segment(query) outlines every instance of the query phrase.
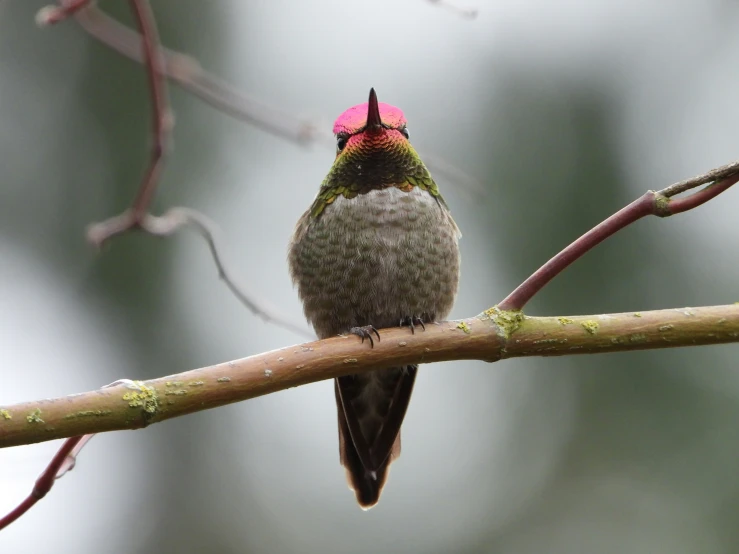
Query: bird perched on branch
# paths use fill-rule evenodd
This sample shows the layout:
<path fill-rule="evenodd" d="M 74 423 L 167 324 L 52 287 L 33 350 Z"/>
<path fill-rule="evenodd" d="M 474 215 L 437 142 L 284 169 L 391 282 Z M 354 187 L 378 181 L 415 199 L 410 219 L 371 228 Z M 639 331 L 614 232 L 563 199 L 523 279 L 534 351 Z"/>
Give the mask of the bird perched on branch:
<path fill-rule="evenodd" d="M 409 325 L 411 333 L 447 316 L 457 293 L 460 260 L 457 240 L 461 235 L 432 177 L 409 141 L 405 117 L 399 108 L 379 102 L 373 88 L 368 101 L 345 111 L 334 123 L 337 148 L 336 158 L 311 207 L 300 217 L 290 243 L 288 259 L 292 278 L 297 285 L 306 316 L 320 338 L 354 333 L 372 345 L 381 338 L 376 328 Z M 360 506 L 366 510 L 376 504 L 385 483 L 389 464 L 400 455 L 400 431 L 416 377 L 417 366 L 409 365 L 335 378 L 335 393 L 338 410 L 340 460 Z"/>

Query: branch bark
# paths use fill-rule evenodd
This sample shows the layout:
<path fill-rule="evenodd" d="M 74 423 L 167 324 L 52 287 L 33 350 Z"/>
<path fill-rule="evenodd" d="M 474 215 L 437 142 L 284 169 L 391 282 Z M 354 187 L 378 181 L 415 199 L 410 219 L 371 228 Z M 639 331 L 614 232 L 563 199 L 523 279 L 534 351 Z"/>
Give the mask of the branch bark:
<path fill-rule="evenodd" d="M 165 377 L 110 387 L 75 395 L 0 407 L 0 448 L 106 431 L 141 428 L 153 423 L 330 378 L 398 365 L 468 359 L 492 362 L 513 357 L 585 354 L 739 342 L 739 304 L 588 316 L 558 317 L 529 317 L 518 311 L 504 311 L 494 307 L 475 317 L 438 323 L 414 334 L 399 328 L 381 330 L 381 338 L 372 349 L 354 336 L 343 336 L 302 344 Z"/>

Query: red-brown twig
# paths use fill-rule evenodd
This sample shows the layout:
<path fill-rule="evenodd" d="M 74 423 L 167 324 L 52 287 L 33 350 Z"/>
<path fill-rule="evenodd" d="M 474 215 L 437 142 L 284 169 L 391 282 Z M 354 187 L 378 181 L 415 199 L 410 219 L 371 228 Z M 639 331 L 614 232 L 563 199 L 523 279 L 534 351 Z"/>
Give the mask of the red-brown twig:
<path fill-rule="evenodd" d="M 195 231 L 204 239 L 208 246 L 220 277 L 235 296 L 253 313 L 266 322 L 270 322 L 276 324 L 310 340 L 314 340 L 315 336 L 305 325 L 279 313 L 276 308 L 260 298 L 257 294 L 249 293 L 243 283 L 237 284 L 222 255 L 223 249 L 218 243 L 217 236 L 217 227 L 206 217 L 198 211 L 183 207 L 174 207 L 161 216 L 155 216 L 148 214 L 141 223 L 142 230 L 154 236 L 168 236 L 185 226 Z"/>
<path fill-rule="evenodd" d="M 172 116 L 169 106 L 166 88 L 167 84 L 164 74 L 156 25 L 148 0 L 132 0 L 131 4 L 142 36 L 142 45 L 145 53 L 146 67 L 151 93 L 153 141 L 150 164 L 145 177 L 132 206 L 132 217 L 134 224 L 138 225 L 148 212 L 160 175 L 168 137 L 172 124 Z"/>
<path fill-rule="evenodd" d="M 151 93 L 152 121 L 152 148 L 150 161 L 131 208 L 119 215 L 102 222 L 91 225 L 88 230 L 88 237 L 90 241 L 99 246 L 114 236 L 139 227 L 148 213 L 161 173 L 172 119 L 166 89 L 166 82 L 155 21 L 148 0 L 129 0 L 141 35 L 141 45 Z"/>
<path fill-rule="evenodd" d="M 687 211 L 699 206 L 721 193 L 739 181 L 739 162 L 735 162 L 690 179 L 676 183 L 657 192 L 649 191 L 583 235 L 553 257 L 522 283 L 497 306 L 503 310 L 521 310 L 527 302 L 558 274 L 601 242 L 612 235 L 643 217 L 651 215 L 666 217 Z M 707 183 L 712 183 L 702 189 L 685 197 L 672 199 L 676 195 Z"/>
<path fill-rule="evenodd" d="M 43 8 L 36 14 L 36 23 L 41 26 L 52 25 L 60 22 L 72 16 L 90 4 L 92 0 L 61 0 L 59 6 L 51 5 Z"/>
<path fill-rule="evenodd" d="M 0 530 L 6 527 L 23 515 L 49 492 L 53 486 L 55 481 L 73 468 L 75 464 L 77 454 L 94 435 L 84 435 L 70 438 L 66 440 L 37 480 L 30 494 L 12 510 L 0 518 Z"/>
<path fill-rule="evenodd" d="M 113 237 L 134 229 L 160 236 L 169 235 L 183 226 L 190 226 L 205 239 L 211 251 L 220 276 L 232 293 L 253 313 L 264 320 L 281 326 L 309 339 L 315 338 L 305 326 L 281 314 L 254 295 L 247 292 L 243 285 L 237 285 L 216 247 L 214 225 L 203 215 L 191 209 L 176 208 L 162 216 L 154 216 L 148 212 L 160 176 L 172 123 L 172 118 L 166 92 L 166 77 L 170 78 L 216 107 L 235 117 L 239 117 L 267 131 L 296 142 L 325 139 L 333 145 L 333 138 L 317 134 L 311 125 L 301 122 L 296 126 L 288 114 L 264 106 L 244 96 L 222 81 L 204 72 L 197 61 L 190 57 L 164 48 L 159 41 L 154 17 L 146 0 L 130 0 L 141 33 L 135 32 L 102 12 L 88 0 L 65 0 L 62 6 L 45 8 L 47 12 L 58 10 L 54 22 L 74 14 L 77 20 L 90 35 L 122 54 L 146 66 L 150 88 L 153 122 L 151 159 L 131 208 L 102 222 L 91 224 L 87 231 L 88 240 L 98 246 Z M 448 172 L 457 170 L 450 166 Z"/>
<path fill-rule="evenodd" d="M 336 140 L 330 132 L 330 124 L 322 125 L 312 121 L 304 120 L 273 106 L 249 97 L 218 77 L 205 71 L 196 58 L 160 46 L 164 74 L 179 86 L 227 115 L 255 126 L 261 130 L 301 146 L 320 144 L 334 149 Z M 140 46 L 141 38 L 138 33 L 110 17 L 95 6 L 91 5 L 76 14 L 75 19 L 90 36 L 122 55 L 142 64 L 144 60 Z M 436 156 L 426 153 L 422 156 L 429 169 L 436 175 L 444 177 L 456 185 L 460 186 L 462 191 L 482 195 L 486 194 L 486 190 L 479 181 L 452 164 Z"/>

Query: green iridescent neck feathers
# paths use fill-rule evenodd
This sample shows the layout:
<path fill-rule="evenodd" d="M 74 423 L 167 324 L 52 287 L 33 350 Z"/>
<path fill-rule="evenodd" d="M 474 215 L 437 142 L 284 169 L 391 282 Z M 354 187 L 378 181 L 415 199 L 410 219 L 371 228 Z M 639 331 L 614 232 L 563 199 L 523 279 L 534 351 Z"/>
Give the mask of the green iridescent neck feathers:
<path fill-rule="evenodd" d="M 334 129 L 337 139 L 337 155 L 334 163 L 323 183 L 311 209 L 311 217 L 318 217 L 328 205 L 340 196 L 350 199 L 373 190 L 394 187 L 407 192 L 416 187 L 427 192 L 444 204 L 436 184 L 415 150 L 409 143 L 405 117 L 397 107 L 378 102 L 372 93 L 370 101 L 353 107 L 344 112 L 336 121 Z"/>

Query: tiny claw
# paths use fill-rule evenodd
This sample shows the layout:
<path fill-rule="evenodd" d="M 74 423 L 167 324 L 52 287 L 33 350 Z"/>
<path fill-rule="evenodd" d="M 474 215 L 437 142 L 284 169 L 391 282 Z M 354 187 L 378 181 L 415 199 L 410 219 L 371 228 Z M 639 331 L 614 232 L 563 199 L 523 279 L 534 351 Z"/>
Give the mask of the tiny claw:
<path fill-rule="evenodd" d="M 412 334 L 415 334 L 415 326 L 411 317 L 405 317 L 400 319 L 399 326 L 402 327 L 409 326 L 411 330 Z"/>
<path fill-rule="evenodd" d="M 406 327 L 404 326 L 410 327 L 412 334 L 415 334 L 415 326 L 419 325 L 424 332 L 426 330 L 425 325 L 423 321 L 420 317 L 416 316 L 406 316 L 400 320 L 399 327 Z"/>
<path fill-rule="evenodd" d="M 380 341 L 380 337 L 379 333 L 375 327 L 371 325 L 368 325 L 363 327 L 355 327 L 350 330 L 350 333 L 354 334 L 361 337 L 363 344 L 365 338 L 369 340 L 371 347 L 374 347 L 374 341 L 372 335 L 373 332 L 377 337 L 378 342 Z"/>

